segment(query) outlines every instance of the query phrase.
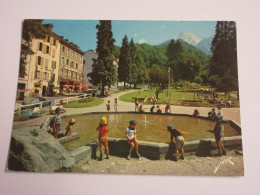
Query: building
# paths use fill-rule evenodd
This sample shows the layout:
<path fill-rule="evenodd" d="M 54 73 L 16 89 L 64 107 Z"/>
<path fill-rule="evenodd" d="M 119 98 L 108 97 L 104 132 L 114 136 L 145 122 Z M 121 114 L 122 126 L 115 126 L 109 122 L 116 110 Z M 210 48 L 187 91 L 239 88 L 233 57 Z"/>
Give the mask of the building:
<path fill-rule="evenodd" d="M 24 97 L 41 96 L 45 96 L 52 93 L 59 87 L 58 77 L 59 71 L 60 38 L 59 36 L 52 32 L 43 39 L 32 39 L 31 50 L 35 53 L 27 56 L 26 61 L 27 62 L 26 66 L 26 75 L 19 75 L 18 82 L 18 88 L 17 99 L 24 99 Z M 52 24 L 48 26 L 52 29 Z"/>
<path fill-rule="evenodd" d="M 80 84 L 81 86 L 82 84 L 83 72 L 83 54 L 84 54 L 79 48 L 79 47 L 66 39 L 63 39 L 63 37 L 59 37 L 61 38 L 60 43 L 61 44 L 60 49 L 60 53 L 59 74 L 59 83 L 62 91 L 67 93 L 72 92 L 77 92 L 81 90 Z"/>
<path fill-rule="evenodd" d="M 98 55 L 92 50 L 88 50 L 88 51 L 84 53 L 83 60 L 83 79 L 84 83 L 88 85 L 92 85 L 89 81 L 90 77 L 86 76 L 88 75 L 88 73 L 92 72 L 92 67 L 93 63 L 94 63 L 92 59 L 97 59 Z"/>

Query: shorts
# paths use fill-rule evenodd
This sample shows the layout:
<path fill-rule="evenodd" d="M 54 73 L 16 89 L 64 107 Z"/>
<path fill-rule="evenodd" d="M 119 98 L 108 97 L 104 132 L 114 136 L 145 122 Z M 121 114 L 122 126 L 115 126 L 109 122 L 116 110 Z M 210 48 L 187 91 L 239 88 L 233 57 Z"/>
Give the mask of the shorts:
<path fill-rule="evenodd" d="M 176 144 L 175 147 L 176 145 L 176 149 L 184 146 L 184 137 L 182 136 L 177 136 L 176 139 Z"/>
<path fill-rule="evenodd" d="M 215 139 L 216 141 L 220 141 L 222 136 L 220 135 L 222 134 L 215 134 Z"/>
<path fill-rule="evenodd" d="M 57 132 L 60 131 L 60 124 L 55 124 L 56 130 Z"/>

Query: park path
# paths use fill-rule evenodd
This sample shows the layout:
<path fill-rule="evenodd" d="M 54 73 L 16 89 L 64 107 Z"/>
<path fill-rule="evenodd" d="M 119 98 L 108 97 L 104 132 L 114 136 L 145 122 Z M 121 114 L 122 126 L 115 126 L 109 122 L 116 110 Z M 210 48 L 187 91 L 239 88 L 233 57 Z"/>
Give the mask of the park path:
<path fill-rule="evenodd" d="M 121 101 L 120 102 L 119 97 L 123 95 L 137 90 L 129 90 L 129 91 L 118 93 L 111 94 L 111 96 L 104 98 L 104 102 L 101 104 L 96 106 L 83 108 L 67 108 L 67 112 L 61 115 L 67 115 L 83 113 L 96 112 L 107 112 L 106 107 L 108 100 L 110 100 L 111 108 L 111 112 L 114 112 L 114 98 L 118 98 L 118 112 L 122 112 L 135 111 L 135 107 L 134 103 Z M 14 121 L 13 124 L 13 129 L 15 130 L 20 129 L 31 128 L 29 129 L 39 128 L 46 118 L 47 117 L 52 115 L 47 114 L 35 119 L 33 119 L 26 121 Z M 209 107 L 200 107 L 178 106 L 173 106 L 172 104 L 171 109 L 172 113 L 177 114 L 188 114 L 192 115 L 194 110 L 194 109 L 198 109 L 200 113 L 201 116 L 207 116 L 208 112 L 212 109 Z M 234 108 L 222 108 L 223 113 L 224 115 L 224 119 L 229 120 L 233 120 L 237 122 L 239 124 L 241 124 L 240 119 L 240 110 L 239 106 Z M 145 112 L 150 112 L 150 109 L 151 105 L 143 105 Z M 164 109 L 166 105 L 166 104 L 161 104 L 161 107 L 164 113 Z"/>

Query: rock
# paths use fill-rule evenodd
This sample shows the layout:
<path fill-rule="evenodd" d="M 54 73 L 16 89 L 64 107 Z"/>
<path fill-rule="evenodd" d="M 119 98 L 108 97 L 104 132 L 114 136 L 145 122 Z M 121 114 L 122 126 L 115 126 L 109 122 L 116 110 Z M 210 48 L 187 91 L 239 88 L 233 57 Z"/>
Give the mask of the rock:
<path fill-rule="evenodd" d="M 10 147 L 8 159 L 8 170 L 18 171 L 41 172 L 69 172 L 73 170 L 74 164 L 74 159 L 61 145 L 58 140 L 54 138 L 44 130 L 40 129 L 35 130 L 21 130 L 13 131 L 12 134 Z"/>

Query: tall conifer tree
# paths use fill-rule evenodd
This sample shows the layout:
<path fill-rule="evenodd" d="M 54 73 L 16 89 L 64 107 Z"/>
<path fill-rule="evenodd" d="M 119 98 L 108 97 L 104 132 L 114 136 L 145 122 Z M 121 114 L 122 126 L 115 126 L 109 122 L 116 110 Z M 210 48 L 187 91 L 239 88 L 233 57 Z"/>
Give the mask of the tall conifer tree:
<path fill-rule="evenodd" d="M 98 29 L 97 36 L 97 47 L 96 51 L 98 55 L 97 61 L 96 59 L 92 65 L 93 69 L 92 71 L 89 75 L 91 79 L 90 82 L 94 84 L 100 84 L 102 88 L 101 95 L 104 96 L 104 90 L 105 86 L 106 86 L 110 87 L 116 80 L 116 68 L 113 62 L 114 60 L 114 55 L 113 57 L 114 49 L 114 44 L 115 40 L 113 38 L 112 28 L 111 21 L 109 20 L 100 20 L 100 23 L 95 27 Z"/>
<path fill-rule="evenodd" d="M 130 79 L 130 69 L 131 57 L 129 47 L 128 39 L 126 35 L 125 35 L 122 41 L 122 45 L 120 49 L 120 52 L 118 66 L 118 76 L 119 82 L 124 82 L 124 88 L 127 81 L 128 83 Z"/>

